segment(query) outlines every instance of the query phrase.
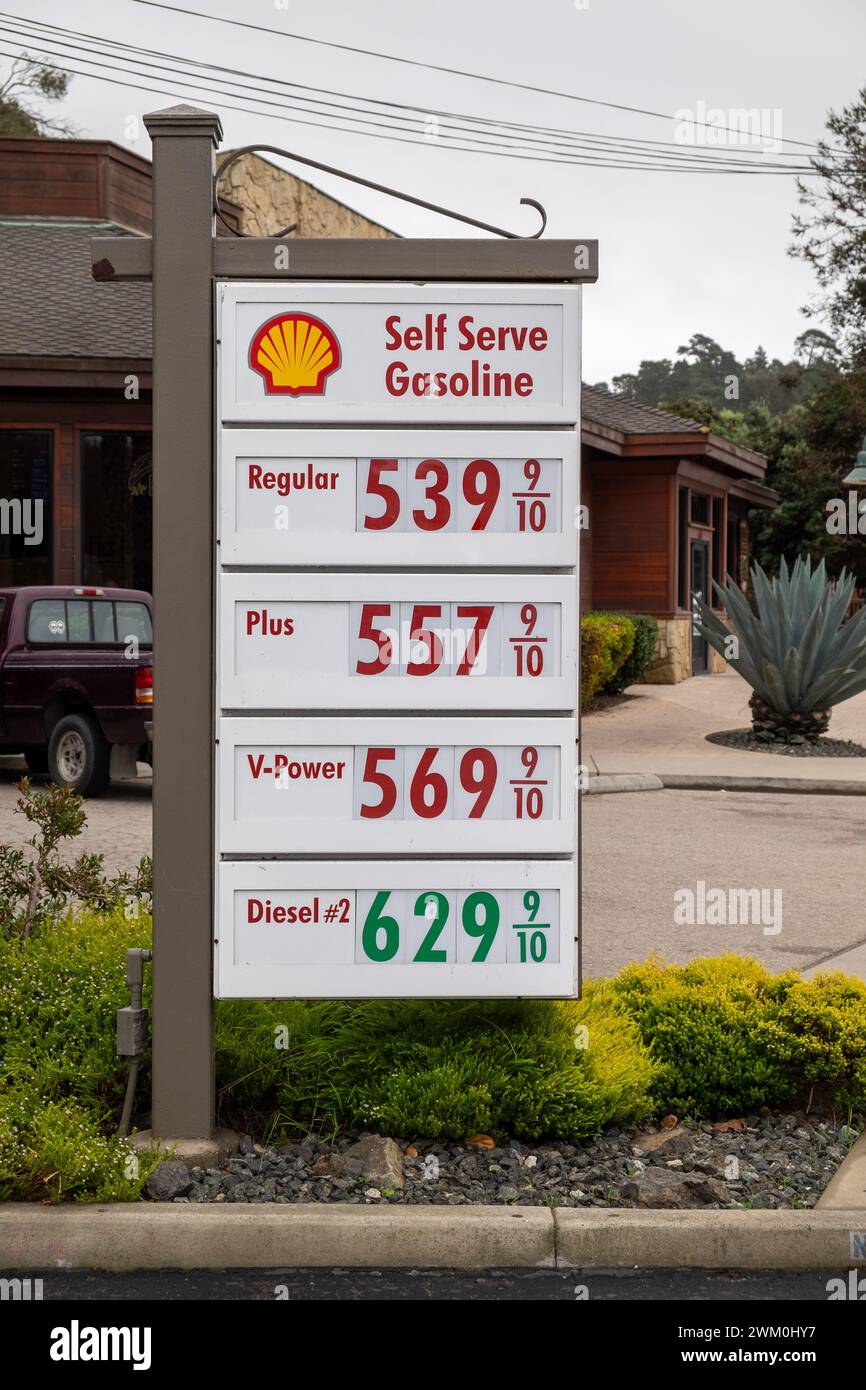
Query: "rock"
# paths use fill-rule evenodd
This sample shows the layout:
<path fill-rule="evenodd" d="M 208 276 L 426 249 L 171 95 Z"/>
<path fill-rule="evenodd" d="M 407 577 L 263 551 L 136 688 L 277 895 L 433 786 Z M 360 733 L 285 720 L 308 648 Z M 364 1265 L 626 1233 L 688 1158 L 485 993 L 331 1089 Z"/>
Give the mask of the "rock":
<path fill-rule="evenodd" d="M 659 1132 L 639 1135 L 633 1142 L 632 1149 L 643 1157 L 664 1158 L 672 1158 L 689 1152 L 693 1146 L 693 1140 L 689 1132 L 681 1127 L 677 1127 Z"/>
<path fill-rule="evenodd" d="M 382 1196 L 382 1192 L 376 1187 L 371 1187 L 366 1190 L 366 1195 L 369 1200 L 380 1200 Z"/>
<path fill-rule="evenodd" d="M 182 1161 L 169 1159 L 161 1162 L 148 1179 L 144 1188 L 149 1198 L 158 1201 L 170 1201 L 179 1196 L 187 1194 L 193 1185 L 193 1180 L 186 1165 Z"/>
<path fill-rule="evenodd" d="M 635 1179 L 623 1184 L 621 1195 L 628 1200 L 635 1201 L 639 1207 L 680 1209 L 729 1201 L 730 1193 L 727 1185 L 716 1179 L 695 1173 L 683 1173 L 664 1168 L 649 1167 Z"/>
<path fill-rule="evenodd" d="M 720 1122 L 716 1122 L 712 1126 L 713 1133 L 720 1133 L 732 1131 L 737 1132 L 745 1131 L 747 1127 L 745 1119 L 739 1118 Z"/>
<path fill-rule="evenodd" d="M 249 1154 L 254 1152 L 255 1147 L 253 1139 L 248 1135 L 243 1135 L 240 1140 L 238 1146 L 238 1151 L 242 1154 Z"/>
<path fill-rule="evenodd" d="M 672 1114 L 668 1114 L 659 1121 L 660 1129 L 672 1129 L 678 1124 L 678 1120 L 676 1116 Z"/>
<path fill-rule="evenodd" d="M 375 1135 L 367 1135 L 340 1154 L 321 1155 L 313 1169 L 316 1176 L 361 1177 L 385 1187 L 402 1189 L 404 1185 L 403 1156 L 400 1147 L 393 1139 Z"/>
<path fill-rule="evenodd" d="M 498 1194 L 500 1200 L 505 1202 L 516 1200 L 519 1194 L 517 1188 L 511 1185 L 506 1184 L 501 1187 Z"/>

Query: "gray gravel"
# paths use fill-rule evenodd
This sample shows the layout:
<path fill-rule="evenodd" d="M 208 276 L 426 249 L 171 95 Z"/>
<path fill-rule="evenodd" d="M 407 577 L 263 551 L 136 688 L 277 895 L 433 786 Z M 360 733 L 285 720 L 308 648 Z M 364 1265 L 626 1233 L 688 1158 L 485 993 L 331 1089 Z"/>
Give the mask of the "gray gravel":
<path fill-rule="evenodd" d="M 611 1128 L 597 1140 L 575 1145 L 557 1141 L 529 1145 L 513 1141 L 494 1147 L 429 1140 L 398 1140 L 404 1153 L 404 1189 L 374 1185 L 362 1177 L 317 1175 L 359 1138 L 357 1133 L 342 1135 L 333 1142 L 312 1138 L 285 1146 L 263 1148 L 245 1135 L 238 1152 L 220 1168 L 190 1170 L 187 1192 L 173 1198 L 178 1202 L 340 1202 L 352 1204 L 494 1204 L 620 1207 L 651 1206 L 725 1208 L 811 1208 L 847 1153 L 856 1133 L 842 1122 L 819 1121 L 795 1112 L 778 1115 L 744 1117 L 744 1128 L 720 1130 L 710 1123 L 684 1124 L 672 1131 Z"/>
<path fill-rule="evenodd" d="M 776 754 L 793 757 L 866 757 L 866 747 L 852 741 L 822 737 L 814 744 L 803 739 L 799 742 L 769 741 L 758 739 L 750 728 L 713 732 L 705 737 L 709 742 L 742 750 Z"/>

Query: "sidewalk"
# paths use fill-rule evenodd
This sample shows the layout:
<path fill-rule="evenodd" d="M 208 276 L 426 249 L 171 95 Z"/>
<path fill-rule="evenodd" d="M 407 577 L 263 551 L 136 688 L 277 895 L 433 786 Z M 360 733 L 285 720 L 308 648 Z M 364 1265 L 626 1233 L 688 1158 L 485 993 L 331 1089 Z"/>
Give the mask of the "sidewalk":
<path fill-rule="evenodd" d="M 696 677 L 674 686 L 638 685 L 631 687 L 621 705 L 582 717 L 582 761 L 588 765 L 591 775 L 614 776 L 629 774 L 656 776 L 661 779 L 700 778 L 709 787 L 715 777 L 736 784 L 737 779 L 783 779 L 818 783 L 853 784 L 850 790 L 866 792 L 866 758 L 795 757 L 730 749 L 705 741 L 708 733 L 750 726 L 751 716 L 748 703 L 752 688 L 731 669 L 722 674 Z M 866 691 L 834 709 L 828 735 L 866 744 Z"/>

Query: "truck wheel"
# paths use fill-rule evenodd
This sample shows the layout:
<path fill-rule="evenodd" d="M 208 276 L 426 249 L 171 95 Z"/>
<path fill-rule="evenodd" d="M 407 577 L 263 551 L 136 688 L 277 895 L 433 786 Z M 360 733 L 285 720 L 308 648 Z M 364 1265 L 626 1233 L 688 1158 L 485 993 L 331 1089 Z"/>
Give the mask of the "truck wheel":
<path fill-rule="evenodd" d="M 46 746 L 29 746 L 22 751 L 28 768 L 32 773 L 43 774 L 48 772 L 48 752 Z"/>
<path fill-rule="evenodd" d="M 61 718 L 53 729 L 48 748 L 48 770 L 53 781 L 61 787 L 68 787 L 82 795 L 96 796 L 106 789 L 110 780 L 110 746 L 93 716 L 72 714 Z"/>

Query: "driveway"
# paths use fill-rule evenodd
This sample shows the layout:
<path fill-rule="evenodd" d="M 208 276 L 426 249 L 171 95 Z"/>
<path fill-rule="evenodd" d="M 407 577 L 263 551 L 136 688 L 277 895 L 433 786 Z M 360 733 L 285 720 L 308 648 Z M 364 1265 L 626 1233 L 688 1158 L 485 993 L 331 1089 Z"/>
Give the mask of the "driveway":
<path fill-rule="evenodd" d="M 702 773 L 733 776 L 792 777 L 814 780 L 866 781 L 866 758 L 799 757 L 739 751 L 706 742 L 707 733 L 750 726 L 751 718 L 748 703 L 752 688 L 730 668 L 722 674 L 696 677 L 675 685 L 637 685 L 630 688 L 621 702 L 582 718 L 582 759 L 592 771 L 607 774 L 635 773 L 674 774 Z M 851 740 L 866 746 L 866 691 L 834 708 L 829 732 L 832 737 Z"/>
<path fill-rule="evenodd" d="M 583 967 L 587 977 L 612 974 L 629 962 L 656 952 L 668 960 L 682 962 L 700 956 L 735 952 L 755 956 L 776 971 L 822 965 L 866 976 L 866 919 L 863 912 L 863 860 L 866 841 L 866 797 L 664 790 L 583 797 Z M 712 913 L 699 911 L 699 880 L 709 889 L 764 889 L 765 920 L 739 925 L 711 925 Z M 694 922 L 678 924 L 675 915 L 687 916 L 684 889 L 695 894 Z"/>
<path fill-rule="evenodd" d="M 152 778 L 146 764 L 138 764 L 142 775 L 135 781 L 113 783 L 102 797 L 86 800 L 87 824 L 80 837 L 64 843 L 63 858 L 70 859 L 85 851 L 103 854 L 106 866 L 110 871 L 133 870 L 143 854 L 152 854 Z M 0 758 L 0 843 L 22 847 L 33 833 L 33 828 L 15 808 L 18 797 L 16 785 L 21 777 L 28 774 L 23 758 L 4 756 Z M 46 785 L 46 778 L 35 775 L 30 778 L 34 786 Z"/>

